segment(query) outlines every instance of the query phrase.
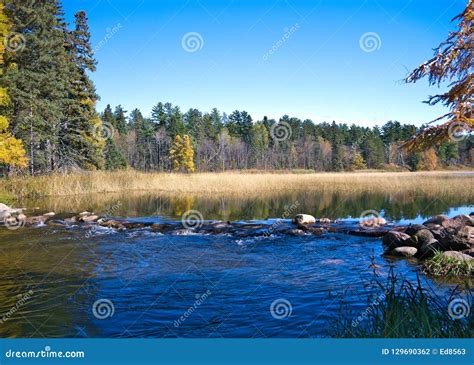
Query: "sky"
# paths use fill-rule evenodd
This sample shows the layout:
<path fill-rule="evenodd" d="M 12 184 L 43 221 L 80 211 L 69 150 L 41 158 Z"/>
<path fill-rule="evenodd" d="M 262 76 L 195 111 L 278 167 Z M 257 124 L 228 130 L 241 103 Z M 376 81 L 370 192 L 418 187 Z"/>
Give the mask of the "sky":
<path fill-rule="evenodd" d="M 428 96 L 443 91 L 423 80 L 414 85 L 402 82 L 408 72 L 432 56 L 433 50 L 456 26 L 450 20 L 465 8 L 468 0 L 220 0 L 62 0 L 67 20 L 72 24 L 75 11 L 85 10 L 88 16 L 98 67 L 92 77 L 101 98 L 97 108 L 102 111 L 108 103 L 114 106 L 120 104 L 128 111 L 138 108 L 146 115 L 150 115 L 152 106 L 160 101 L 173 103 L 185 111 L 192 107 L 206 112 L 214 108 L 229 114 L 234 110 L 247 110 L 256 121 L 266 116 L 277 119 L 284 115 L 312 120 L 316 123 L 327 121 L 373 126 L 392 120 L 419 125 L 428 122 L 445 113 L 444 106 L 432 106 L 422 103 Z"/>

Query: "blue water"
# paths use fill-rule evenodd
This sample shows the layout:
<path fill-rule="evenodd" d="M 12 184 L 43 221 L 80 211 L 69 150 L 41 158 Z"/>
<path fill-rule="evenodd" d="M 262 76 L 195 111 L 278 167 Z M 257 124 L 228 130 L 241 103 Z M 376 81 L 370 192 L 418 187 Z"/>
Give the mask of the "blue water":
<path fill-rule="evenodd" d="M 0 327 L 0 337 L 287 337 L 314 337 L 330 335 L 344 308 L 355 315 L 365 310 L 369 300 L 381 294 L 381 290 L 370 284 L 374 277 L 384 280 L 392 266 L 396 272 L 411 280 L 416 280 L 418 265 L 416 260 L 391 259 L 382 256 L 383 250 L 380 238 L 357 237 L 336 233 L 327 233 L 321 236 L 280 236 L 241 238 L 224 235 L 165 235 L 145 229 L 119 232 L 104 228 L 85 229 L 80 227 L 64 228 L 43 227 L 13 231 L 1 229 L 0 296 L 0 313 L 6 313 L 15 307 L 15 311 Z M 447 296 L 453 285 L 439 285 L 423 276 L 423 280 Z M 447 211 L 451 215 L 469 212 L 471 206 Z M 19 297 L 31 289 L 34 293 L 18 306 Z M 379 267 L 373 270 L 371 256 Z M 103 311 L 96 313 L 101 302 Z"/>

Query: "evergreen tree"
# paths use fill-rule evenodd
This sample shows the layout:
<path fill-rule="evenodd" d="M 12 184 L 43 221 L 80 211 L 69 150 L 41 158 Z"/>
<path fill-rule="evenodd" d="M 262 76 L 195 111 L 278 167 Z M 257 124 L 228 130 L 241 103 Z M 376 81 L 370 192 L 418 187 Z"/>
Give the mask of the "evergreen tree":
<path fill-rule="evenodd" d="M 123 109 L 121 105 L 118 105 L 115 109 L 114 114 L 114 118 L 115 126 L 114 124 L 115 129 L 119 132 L 120 135 L 125 135 L 127 131 L 127 123 L 126 114 L 127 112 Z"/>
<path fill-rule="evenodd" d="M 169 152 L 170 158 L 172 165 L 174 171 L 180 171 L 183 158 L 183 140 L 180 135 L 176 135 L 174 139 Z"/>

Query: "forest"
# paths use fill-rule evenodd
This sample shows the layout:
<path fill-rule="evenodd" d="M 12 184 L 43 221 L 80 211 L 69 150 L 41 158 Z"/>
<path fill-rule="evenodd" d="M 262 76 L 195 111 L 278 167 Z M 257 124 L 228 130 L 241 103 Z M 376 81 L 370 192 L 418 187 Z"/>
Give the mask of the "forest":
<path fill-rule="evenodd" d="M 73 26 L 67 24 L 59 0 L 26 1 L 8 0 L 0 3 L 0 169 L 3 174 L 25 174 L 36 175 L 59 171 L 92 170 L 115 170 L 129 167 L 144 171 L 220 171 L 232 169 L 342 171 L 365 169 L 386 169 L 433 170 L 439 168 L 473 164 L 472 137 L 446 140 L 421 151 L 408 152 L 400 148 L 403 142 L 422 132 L 426 126 L 420 127 L 395 121 L 381 121 L 381 125 L 371 128 L 333 121 L 321 121 L 303 120 L 285 115 L 278 120 L 271 119 L 255 120 L 245 111 L 220 112 L 216 107 L 210 111 L 201 111 L 194 108 L 184 111 L 169 102 L 158 102 L 146 117 L 138 108 L 128 112 L 120 105 L 113 107 L 109 105 L 100 114 L 96 109 L 98 97 L 91 76 L 97 66 L 92 45 L 87 16 L 84 11 L 76 12 Z"/>

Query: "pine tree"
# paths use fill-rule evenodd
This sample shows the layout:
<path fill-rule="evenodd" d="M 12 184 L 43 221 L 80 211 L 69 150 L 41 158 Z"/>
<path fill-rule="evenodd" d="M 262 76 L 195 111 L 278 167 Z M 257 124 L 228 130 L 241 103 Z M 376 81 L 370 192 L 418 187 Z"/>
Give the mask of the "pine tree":
<path fill-rule="evenodd" d="M 68 92 L 70 76 L 70 59 L 66 46 L 66 36 L 68 32 L 63 17 L 63 13 L 57 0 L 45 0 L 31 1 L 11 0 L 6 3 L 5 11 L 12 22 L 12 31 L 21 34 L 24 44 L 24 48 L 8 54 L 7 61 L 12 66 L 3 79 L 10 95 L 12 109 L 10 123 L 14 136 L 25 141 L 28 152 L 30 173 L 50 171 L 58 167 L 60 156 L 60 128 L 67 106 Z"/>
<path fill-rule="evenodd" d="M 429 97 L 426 103 L 433 105 L 440 103 L 448 107 L 450 111 L 444 115 L 434 120 L 434 122 L 447 118 L 448 121 L 438 126 L 426 128 L 414 138 L 405 143 L 404 147 L 410 151 L 430 148 L 433 144 L 448 139 L 453 127 L 461 127 L 471 132 L 474 127 L 474 71 L 474 0 L 469 0 L 466 9 L 452 20 L 459 21 L 458 30 L 450 33 L 447 39 L 436 48 L 434 57 L 427 61 L 417 68 L 406 78 L 406 82 L 413 83 L 427 77 L 431 85 L 439 85 L 446 81 L 450 83 L 448 91 Z"/>
<path fill-rule="evenodd" d="M 367 166 L 365 162 L 363 157 L 359 151 L 355 150 L 353 154 L 351 164 L 353 169 L 358 170 L 367 168 Z"/>
<path fill-rule="evenodd" d="M 63 125 L 61 138 L 63 158 L 66 157 L 66 163 L 73 163 L 79 167 L 86 169 L 99 169 L 104 166 L 103 149 L 110 130 L 103 127 L 102 122 L 95 109 L 97 97 L 94 86 L 87 73 L 96 71 L 96 62 L 90 42 L 90 34 L 85 11 L 81 11 L 75 14 L 75 29 L 68 34 L 69 43 L 67 48 L 71 59 L 70 66 L 69 96 L 67 102 L 68 107 Z"/>
<path fill-rule="evenodd" d="M 7 89 L 7 88 L 0 84 L 0 164 L 23 168 L 27 166 L 26 152 L 25 152 L 22 141 L 13 137 L 9 131 L 9 123 L 7 115 L 10 111 L 10 100 Z M 8 66 L 5 60 L 5 51 L 6 37 L 9 36 L 11 28 L 11 23 L 5 13 L 4 3 L 0 1 L 0 80 L 3 80 L 4 73 L 8 71 Z"/>

